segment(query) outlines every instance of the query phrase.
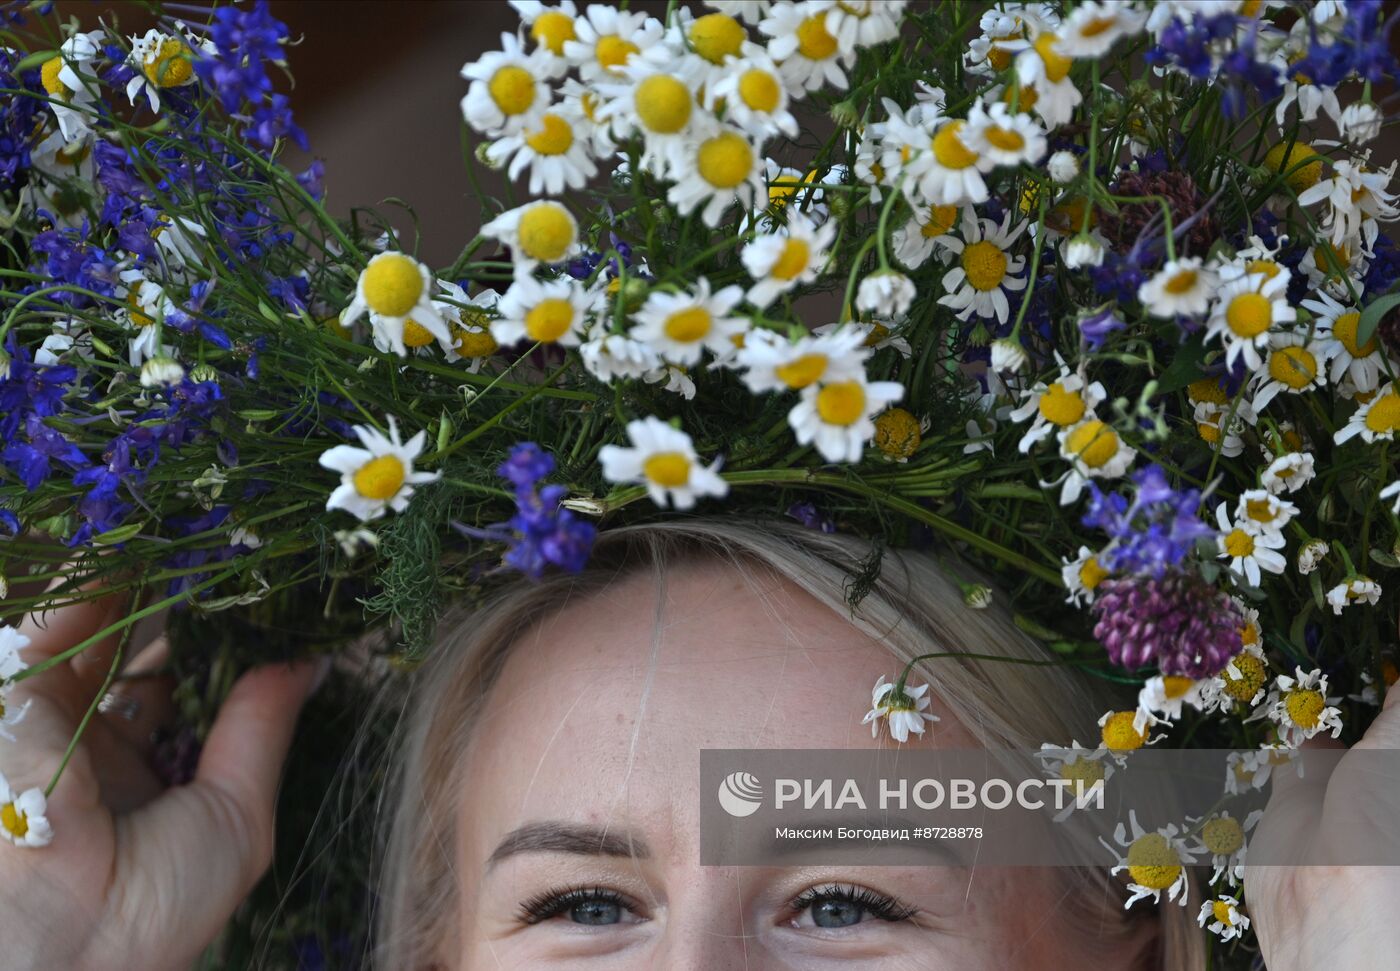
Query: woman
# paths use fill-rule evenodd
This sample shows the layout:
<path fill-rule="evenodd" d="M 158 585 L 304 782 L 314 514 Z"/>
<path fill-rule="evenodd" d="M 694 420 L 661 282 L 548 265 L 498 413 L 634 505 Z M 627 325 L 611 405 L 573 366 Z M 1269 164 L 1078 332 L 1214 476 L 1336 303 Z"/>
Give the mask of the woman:
<path fill-rule="evenodd" d="M 892 743 L 871 738 L 859 721 L 872 685 L 918 653 L 958 648 L 1025 659 L 1040 652 L 998 608 L 975 611 L 925 554 L 888 555 L 874 587 L 853 613 L 845 606 L 845 580 L 869 551 L 860 541 L 779 524 L 696 519 L 605 532 L 586 573 L 517 586 L 452 626 L 410 697 L 383 888 L 379 966 L 396 971 L 492 968 L 999 968 L 1192 969 L 1206 966 L 1192 908 L 1123 911 L 1123 892 L 1099 870 L 954 870 L 938 868 L 705 868 L 698 866 L 698 753 L 701 748 L 871 748 Z M 65 835 L 44 853 L 0 853 L 0 921 L 6 968 L 186 969 L 268 864 L 276 782 L 300 704 L 313 688 L 317 671 L 306 665 L 259 668 L 238 682 L 209 738 L 194 783 L 154 795 L 129 791 L 136 751 L 110 725 L 94 726 L 51 797 L 49 819 Z M 1275 870 L 1251 871 L 1245 892 L 1271 971 L 1378 968 L 1400 949 L 1393 913 L 1400 898 L 1400 873 L 1382 868 Z M 933 687 L 935 723 L 910 745 L 954 747 L 1065 743 L 1105 708 L 1095 689 L 1062 669 L 943 659 L 919 670 Z M 92 695 L 89 669 L 79 664 L 26 681 L 34 743 L 20 748 L 38 761 L 0 766 L 19 782 L 47 777 Z M 84 606 L 30 629 L 32 664 L 105 624 L 100 608 Z M 1326 829 L 1323 793 L 1297 784 L 1280 791 L 1264 825 Z M 1400 704 L 1391 696 L 1362 745 L 1400 748 Z M 1376 818 L 1395 818 L 1400 793 L 1370 792 Z"/>

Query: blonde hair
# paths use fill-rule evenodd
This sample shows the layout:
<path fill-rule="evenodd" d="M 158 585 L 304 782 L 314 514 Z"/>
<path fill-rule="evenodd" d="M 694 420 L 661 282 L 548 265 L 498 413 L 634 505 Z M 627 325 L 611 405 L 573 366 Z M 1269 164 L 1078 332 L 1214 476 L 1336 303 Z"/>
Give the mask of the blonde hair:
<path fill-rule="evenodd" d="M 381 871 L 376 965 L 383 971 L 422 971 L 433 966 L 444 942 L 450 940 L 459 897 L 455 869 L 457 801 L 465 783 L 460 772 L 475 716 L 513 644 L 530 626 L 577 598 L 589 596 L 638 571 L 652 569 L 661 585 L 669 568 L 697 560 L 715 560 L 757 577 L 763 575 L 787 580 L 827 606 L 861 632 L 885 644 L 900 662 L 933 651 L 971 651 L 1016 660 L 1045 660 L 1045 651 L 1017 627 L 999 595 L 989 609 L 971 610 L 932 554 L 887 550 L 865 594 L 853 608 L 847 605 L 852 578 L 869 565 L 870 543 L 846 535 L 826 534 L 790 523 L 699 516 L 602 531 L 587 569 L 577 575 L 555 575 L 537 583 L 522 581 L 498 593 L 482 607 L 448 619 L 434 654 L 415 675 L 388 791 L 396 794 Z M 1101 685 L 1064 667 L 1001 663 L 954 657 L 924 662 L 942 701 L 979 742 L 989 748 L 1022 748 L 1096 737 L 1095 719 L 1112 704 Z M 1141 926 L 1135 915 L 1122 915 L 1122 892 L 1105 870 L 1065 869 L 1080 893 L 1066 895 L 1066 917 L 1105 943 L 1135 935 Z M 1192 909 L 1163 905 L 1154 969 L 1188 971 L 1204 965 L 1204 951 Z"/>

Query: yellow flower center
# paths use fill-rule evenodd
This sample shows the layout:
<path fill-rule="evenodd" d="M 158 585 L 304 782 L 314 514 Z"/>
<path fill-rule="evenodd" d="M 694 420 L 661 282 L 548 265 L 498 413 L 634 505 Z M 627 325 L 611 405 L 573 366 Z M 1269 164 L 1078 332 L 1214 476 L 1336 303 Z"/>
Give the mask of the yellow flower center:
<path fill-rule="evenodd" d="M 1246 270 L 1247 274 L 1258 274 L 1262 275 L 1267 279 L 1273 279 L 1281 271 L 1281 267 L 1275 262 L 1271 260 L 1261 259 L 1252 259 L 1246 263 Z"/>
<path fill-rule="evenodd" d="M 1218 425 L 1207 422 L 1198 422 L 1197 427 L 1198 433 L 1201 439 L 1212 445 L 1219 443 L 1222 437 L 1222 430 Z"/>
<path fill-rule="evenodd" d="M 536 81 L 529 71 L 516 65 L 508 65 L 497 70 L 488 83 L 488 91 L 497 107 L 504 115 L 511 116 L 520 114 L 528 110 L 536 99 Z"/>
<path fill-rule="evenodd" d="M 1078 392 L 1066 390 L 1062 382 L 1053 382 L 1041 396 L 1038 403 L 1039 413 L 1048 421 L 1058 426 L 1066 427 L 1080 421 L 1086 410 L 1086 405 Z"/>
<path fill-rule="evenodd" d="M 1026 143 L 1025 139 L 1018 131 L 998 126 L 991 126 L 986 129 L 984 136 L 990 144 L 999 149 L 1010 152 L 1022 151 Z"/>
<path fill-rule="evenodd" d="M 1213 855 L 1232 855 L 1244 845 L 1244 832 L 1241 823 L 1233 817 L 1225 816 L 1217 816 L 1208 821 L 1202 828 L 1201 833 L 1202 842 Z"/>
<path fill-rule="evenodd" d="M 1107 464 L 1118 453 L 1119 441 L 1116 432 L 1102 421 L 1094 419 L 1085 422 L 1070 432 L 1066 439 L 1066 445 L 1070 454 L 1078 457 L 1088 468 L 1097 469 Z"/>
<path fill-rule="evenodd" d="M 1365 421 L 1365 426 L 1375 435 L 1393 435 L 1400 427 L 1400 396 L 1393 390 L 1371 402 Z"/>
<path fill-rule="evenodd" d="M 921 442 L 921 433 L 919 421 L 913 414 L 902 408 L 894 407 L 883 412 L 875 421 L 874 443 L 880 452 L 890 458 L 898 460 L 908 458 L 914 454 Z"/>
<path fill-rule="evenodd" d="M 1269 149 L 1262 162 L 1265 166 L 1277 173 L 1289 172 L 1285 179 L 1286 184 L 1296 193 L 1300 193 L 1316 184 L 1320 179 L 1323 163 L 1320 158 L 1306 164 L 1300 164 L 1304 160 L 1316 154 L 1311 145 L 1300 140 L 1293 143 L 1291 147 L 1285 142 L 1280 142 Z"/>
<path fill-rule="evenodd" d="M 1234 921 L 1231 915 L 1232 905 L 1225 901 L 1216 899 L 1212 904 L 1212 912 L 1215 919 L 1226 926 L 1233 926 Z"/>
<path fill-rule="evenodd" d="M 1228 399 L 1226 392 L 1216 379 L 1210 378 L 1203 378 L 1189 384 L 1187 390 L 1188 396 L 1193 403 L 1208 402 L 1223 405 L 1227 403 Z"/>
<path fill-rule="evenodd" d="M 1198 278 L 1198 272 L 1193 269 L 1180 270 L 1171 276 L 1163 286 L 1164 291 L 1173 295 L 1180 295 L 1190 292 L 1196 285 Z"/>
<path fill-rule="evenodd" d="M 1360 314 L 1354 310 L 1341 315 L 1335 320 L 1331 329 L 1333 335 L 1353 358 L 1362 358 L 1375 353 L 1379 345 L 1374 336 L 1367 341 L 1365 345 L 1360 345 L 1357 340 Z"/>
<path fill-rule="evenodd" d="M 1150 890 L 1166 890 L 1176 882 L 1182 871 L 1179 854 L 1173 849 L 1164 836 L 1158 833 L 1148 833 L 1134 841 L 1127 853 L 1129 874 L 1133 882 Z"/>
<path fill-rule="evenodd" d="M 1272 305 L 1269 299 L 1258 293 L 1242 293 L 1232 298 L 1226 310 L 1226 324 L 1235 335 L 1245 338 L 1253 338 L 1268 330 L 1272 322 Z"/>
<path fill-rule="evenodd" d="M 180 39 L 171 37 L 163 39 L 156 49 L 147 54 L 143 62 L 143 71 L 148 80 L 157 87 L 164 88 L 178 87 L 189 83 L 194 79 L 193 64 L 190 48 Z"/>
<path fill-rule="evenodd" d="M 796 33 L 798 41 L 798 54 L 811 61 L 822 61 L 830 58 L 837 52 L 837 42 L 825 27 L 825 11 L 804 20 L 798 27 Z"/>
<path fill-rule="evenodd" d="M 983 240 L 966 245 L 960 259 L 970 285 L 980 291 L 989 291 L 998 287 L 1005 276 L 1007 261 L 1006 255 L 1000 248 L 990 241 Z"/>
<path fill-rule="evenodd" d="M 778 80 L 769 72 L 751 67 L 742 75 L 738 83 L 738 92 L 745 105 L 752 110 L 767 113 L 773 112 L 781 102 L 782 89 Z"/>
<path fill-rule="evenodd" d="M 1097 759 L 1081 758 L 1076 758 L 1066 762 L 1060 767 L 1060 777 L 1072 783 L 1080 783 L 1083 791 L 1087 791 L 1096 784 L 1105 780 L 1103 765 Z M 1078 795 L 1074 791 L 1075 787 L 1071 785 L 1071 794 Z"/>
<path fill-rule="evenodd" d="M 1011 65 L 1013 56 L 1012 52 L 1004 48 L 996 46 L 992 46 L 988 51 L 987 56 L 987 60 L 995 70 L 999 72 L 1007 69 Z"/>
<path fill-rule="evenodd" d="M 616 35 L 607 35 L 599 39 L 595 48 L 595 56 L 600 65 L 609 73 L 615 75 L 620 73 L 619 68 L 626 64 L 631 57 L 639 52 L 639 48 L 634 44 Z"/>
<path fill-rule="evenodd" d="M 17 839 L 22 839 L 27 835 L 29 828 L 27 815 L 18 809 L 14 803 L 10 802 L 0 808 L 0 825 Z"/>
<path fill-rule="evenodd" d="M 1094 590 L 1105 579 L 1109 576 L 1109 572 L 1102 567 L 1094 557 L 1089 557 L 1081 566 L 1079 570 L 1079 581 L 1086 590 Z"/>
<path fill-rule="evenodd" d="M 1102 726 L 1102 740 L 1106 747 L 1115 752 L 1133 751 L 1141 748 L 1147 739 L 1146 731 L 1140 733 L 1134 725 L 1135 711 L 1121 711 L 1112 713 Z"/>
<path fill-rule="evenodd" d="M 525 319 L 525 329 L 530 339 L 545 343 L 551 343 L 557 341 L 569 331 L 574 321 L 574 307 L 567 298 L 548 298 L 542 300 L 527 312 Z"/>
<path fill-rule="evenodd" d="M 557 56 L 562 55 L 564 45 L 567 41 L 577 39 L 573 18 L 558 10 L 549 10 L 540 14 L 531 26 L 531 36 L 539 46 L 545 47 Z"/>
<path fill-rule="evenodd" d="M 1033 85 L 1018 86 L 1014 85 L 1007 85 L 1000 99 L 1010 108 L 1014 99 L 1020 110 L 1027 111 L 1033 110 L 1038 100 L 1039 94 Z M 1011 55 L 1006 51 L 1006 59 L 1009 65 Z M 997 63 L 993 59 L 993 64 Z"/>
<path fill-rule="evenodd" d="M 752 173 L 754 158 L 752 148 L 744 138 L 732 132 L 725 132 L 702 142 L 697 153 L 697 169 L 701 177 L 712 186 L 721 189 L 731 189 L 741 184 Z"/>
<path fill-rule="evenodd" d="M 789 281 L 794 279 L 806 269 L 811 257 L 810 246 L 805 240 L 797 238 L 788 238 L 781 253 L 770 269 L 769 275 L 778 280 Z"/>
<path fill-rule="evenodd" d="M 1224 543 L 1225 550 L 1232 557 L 1249 557 L 1255 552 L 1255 542 L 1253 537 L 1240 528 L 1235 528 L 1227 536 Z"/>
<path fill-rule="evenodd" d="M 1267 678 L 1264 662 L 1252 653 L 1240 653 L 1231 662 L 1238 675 L 1232 674 L 1229 665 L 1222 673 L 1225 691 L 1235 700 L 1246 703 L 1250 702 L 1263 686 Z"/>
<path fill-rule="evenodd" d="M 371 460 L 354 473 L 353 482 L 356 490 L 362 497 L 381 501 L 390 499 L 398 493 L 405 480 L 405 468 L 403 462 L 395 455 L 382 455 Z"/>
<path fill-rule="evenodd" d="M 937 162 L 945 168 L 957 170 L 968 168 L 977 162 L 978 156 L 966 147 L 957 136 L 965 122 L 958 119 L 945 123 L 932 138 L 932 148 Z"/>
<path fill-rule="evenodd" d="M 686 455 L 676 452 L 661 452 L 648 457 L 643 466 L 644 475 L 652 482 L 665 488 L 677 488 L 685 486 L 688 482 L 692 463 Z"/>
<path fill-rule="evenodd" d="M 864 341 L 863 346 L 872 348 L 876 347 L 881 343 L 890 337 L 890 329 L 881 323 L 872 323 Z"/>
<path fill-rule="evenodd" d="M 646 78 L 637 85 L 634 95 L 634 105 L 643 124 L 650 131 L 661 134 L 673 134 L 685 127 L 691 117 L 693 102 L 691 91 L 683 82 L 669 75 L 657 74 Z"/>
<path fill-rule="evenodd" d="M 1318 363 L 1314 355 L 1303 347 L 1295 346 L 1285 346 L 1273 352 L 1269 357 L 1268 370 L 1271 377 L 1294 391 L 1302 390 L 1310 385 L 1316 380 L 1318 373 Z"/>
<path fill-rule="evenodd" d="M 526 143 L 540 155 L 552 156 L 565 154 L 573 144 L 574 138 L 572 126 L 559 115 L 548 113 L 542 116 L 540 129 L 526 136 Z"/>
<path fill-rule="evenodd" d="M 1348 248 L 1344 245 L 1337 247 L 1327 240 L 1314 247 L 1312 255 L 1315 267 L 1318 271 L 1326 273 L 1330 279 L 1338 279 L 1348 266 L 1350 261 Z"/>
<path fill-rule="evenodd" d="M 712 317 L 708 310 L 701 306 L 692 306 L 667 316 L 664 326 L 665 333 L 670 339 L 682 343 L 691 343 L 703 339 L 710 331 L 713 321 Z"/>
<path fill-rule="evenodd" d="M 455 350 L 461 357 L 472 358 L 486 357 L 495 352 L 499 347 L 489 330 L 470 330 L 456 325 L 452 329 Z"/>
<path fill-rule="evenodd" d="M 958 207 L 954 204 L 948 205 L 933 205 L 929 211 L 929 220 L 922 225 L 920 232 L 926 238 L 932 239 L 944 235 L 952 228 L 958 217 Z"/>
<path fill-rule="evenodd" d="M 65 101 L 73 94 L 59 78 L 59 73 L 63 67 L 63 61 L 61 57 L 55 56 L 44 63 L 41 68 L 41 83 L 46 92 L 52 97 Z"/>
<path fill-rule="evenodd" d="M 1257 622 L 1253 621 L 1246 621 L 1245 626 L 1240 629 L 1241 643 L 1246 646 L 1257 645 L 1260 641 L 1262 633 Z M 1242 658 L 1236 658 L 1237 661 Z M 1244 657 L 1249 655 L 1241 655 Z"/>
<path fill-rule="evenodd" d="M 406 346 L 415 348 L 425 346 L 433 341 L 434 337 L 428 330 L 411 319 L 405 319 L 403 333 L 403 341 Z"/>
<path fill-rule="evenodd" d="M 1163 691 L 1166 698 L 1172 700 L 1184 697 L 1190 690 L 1194 683 L 1193 679 L 1184 676 L 1174 675 L 1169 675 L 1163 677 Z"/>
<path fill-rule="evenodd" d="M 1275 504 L 1267 499 L 1248 499 L 1246 503 L 1246 516 L 1253 521 L 1267 524 L 1273 522 L 1277 518 L 1278 510 Z"/>
<path fill-rule="evenodd" d="M 555 262 L 563 258 L 574 241 L 575 226 L 566 209 L 556 203 L 547 203 L 531 207 L 521 215 L 518 225 L 518 236 L 521 249 L 527 257 L 547 263 Z"/>
<path fill-rule="evenodd" d="M 826 371 L 829 361 L 825 354 L 806 354 L 775 368 L 775 375 L 790 388 L 797 389 L 804 388 L 818 381 Z"/>
<path fill-rule="evenodd" d="M 154 324 L 154 318 L 148 313 L 141 303 L 139 297 L 139 289 L 132 288 L 128 294 L 126 302 L 128 307 L 128 316 L 132 325 L 138 328 L 143 328 Z"/>
<path fill-rule="evenodd" d="M 389 253 L 371 261 L 362 275 L 361 286 L 365 301 L 371 309 L 382 316 L 393 317 L 403 317 L 420 301 L 424 286 L 421 271 L 414 261 L 400 254 Z"/>
<path fill-rule="evenodd" d="M 1052 83 L 1057 83 L 1063 80 L 1068 74 L 1073 63 L 1071 58 L 1063 56 L 1054 50 L 1053 46 L 1059 39 L 1055 34 L 1047 32 L 1041 34 L 1034 43 L 1034 47 L 1044 63 L 1046 79 Z"/>
<path fill-rule="evenodd" d="M 857 380 L 830 384 L 823 387 L 817 397 L 817 410 L 820 417 L 827 424 L 849 426 L 860 420 L 865 415 L 866 397 L 862 384 Z"/>
<path fill-rule="evenodd" d="M 1099 17 L 1090 20 L 1079 28 L 1079 34 L 1083 37 L 1096 37 L 1114 28 L 1118 22 L 1115 17 Z"/>
<path fill-rule="evenodd" d="M 1325 705 L 1325 700 L 1319 691 L 1312 689 L 1301 689 L 1290 692 L 1285 701 L 1285 707 L 1291 721 L 1296 725 L 1306 729 L 1316 728 Z"/>
<path fill-rule="evenodd" d="M 731 16 L 716 12 L 699 17 L 692 24 L 689 35 L 690 44 L 694 51 L 712 64 L 721 65 L 728 56 L 737 56 L 747 36 L 745 29 Z"/>

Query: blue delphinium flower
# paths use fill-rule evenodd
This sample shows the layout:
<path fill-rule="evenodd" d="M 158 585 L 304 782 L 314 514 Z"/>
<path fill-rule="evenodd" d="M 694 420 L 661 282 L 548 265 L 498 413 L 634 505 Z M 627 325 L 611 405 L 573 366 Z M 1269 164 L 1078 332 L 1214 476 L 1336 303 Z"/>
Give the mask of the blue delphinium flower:
<path fill-rule="evenodd" d="M 28 350 L 19 344 L 15 334 L 11 333 L 7 339 L 3 355 L 7 363 L 0 367 L 0 440 L 9 441 L 13 439 L 29 415 L 47 417 L 58 414 L 62 409 L 62 400 L 77 377 L 77 369 L 70 365 L 35 366 Z"/>
<path fill-rule="evenodd" d="M 1197 512 L 1202 497 L 1199 489 L 1173 489 L 1160 467 L 1153 464 L 1133 475 L 1134 493 L 1131 501 L 1121 493 L 1101 491 L 1095 484 L 1090 484 L 1091 500 L 1082 521 L 1085 526 L 1102 529 L 1110 538 L 1110 544 L 1096 557 L 1102 566 L 1115 573 L 1160 576 L 1169 568 L 1176 567 L 1193 551 L 1198 540 L 1216 535 L 1214 528 L 1200 519 Z"/>

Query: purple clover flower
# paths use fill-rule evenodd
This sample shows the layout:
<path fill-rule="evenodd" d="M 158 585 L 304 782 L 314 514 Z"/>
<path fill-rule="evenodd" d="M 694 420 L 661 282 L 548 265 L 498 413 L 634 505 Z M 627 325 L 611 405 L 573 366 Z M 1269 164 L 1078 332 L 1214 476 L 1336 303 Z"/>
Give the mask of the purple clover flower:
<path fill-rule="evenodd" d="M 1135 576 L 1105 580 L 1099 586 L 1092 610 L 1096 618 L 1095 637 L 1103 644 L 1112 662 L 1129 671 L 1155 665 L 1162 674 L 1201 678 L 1217 675 L 1241 649 L 1244 620 L 1239 606 L 1226 594 L 1193 572 L 1173 570 L 1158 576 Z"/>

